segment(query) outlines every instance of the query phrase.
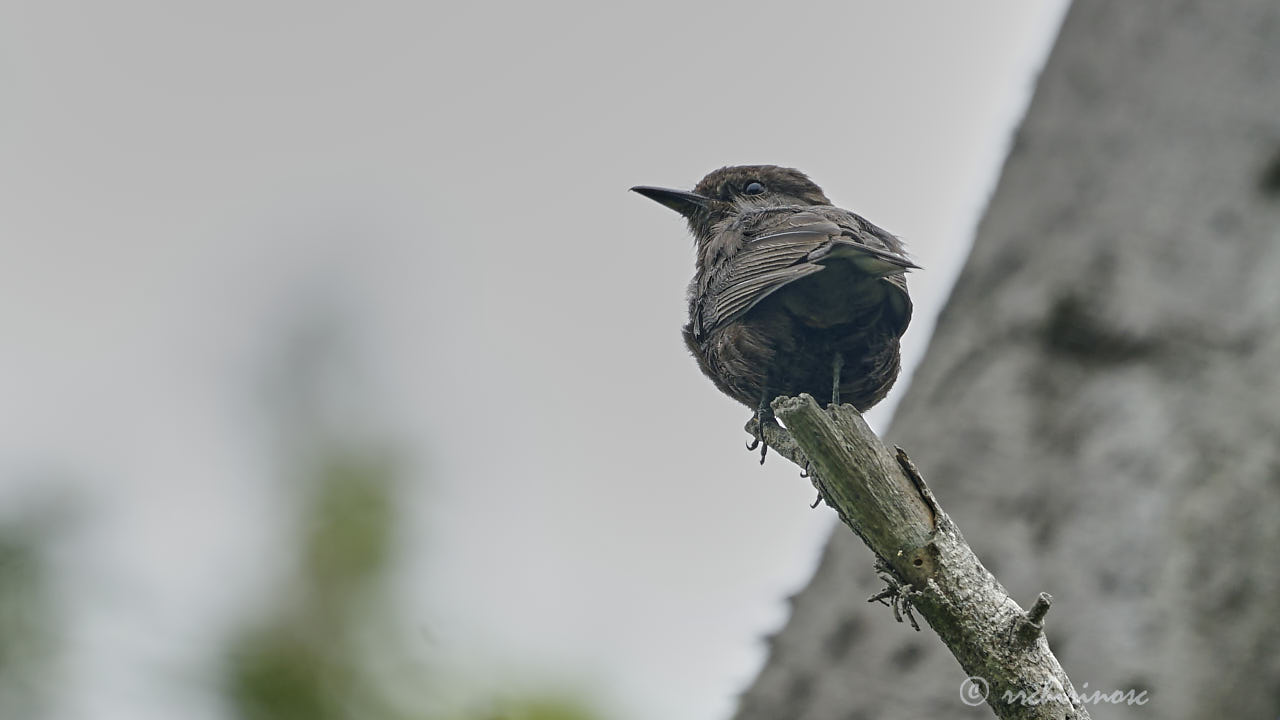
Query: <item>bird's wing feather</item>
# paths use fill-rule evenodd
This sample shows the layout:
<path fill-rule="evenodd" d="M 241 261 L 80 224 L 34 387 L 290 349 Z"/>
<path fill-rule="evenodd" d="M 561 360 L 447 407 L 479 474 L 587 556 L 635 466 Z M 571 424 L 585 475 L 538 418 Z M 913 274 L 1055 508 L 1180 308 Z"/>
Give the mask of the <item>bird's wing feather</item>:
<path fill-rule="evenodd" d="M 848 259 L 870 276 L 885 278 L 905 297 L 905 283 L 900 277 L 907 269 L 917 267 L 909 259 L 891 250 L 864 244 L 851 237 L 848 228 L 814 212 L 802 211 L 766 219 L 753 239 L 735 238 L 742 247 L 721 272 L 711 274 L 701 296 L 703 300 L 695 327 L 695 334 L 721 326 L 740 317 L 775 291 L 797 280 L 821 271 L 825 263 L 835 259 Z M 722 232 L 742 232 L 737 228 L 730 227 Z"/>
<path fill-rule="evenodd" d="M 732 321 L 747 311 L 774 291 L 800 278 L 822 270 L 821 266 L 805 262 L 806 257 L 830 237 L 825 233 L 792 233 L 775 237 L 761 237 L 746 243 L 721 272 L 712 274 L 701 296 L 705 299 L 700 318 L 700 328 L 711 329 Z"/>
<path fill-rule="evenodd" d="M 705 310 L 709 327 L 717 327 L 732 321 L 746 312 L 773 292 L 794 281 L 822 270 L 822 266 L 806 263 L 789 267 L 758 273 L 743 281 L 730 286 L 714 297 L 714 301 Z"/>
<path fill-rule="evenodd" d="M 878 276 L 899 275 L 908 270 L 920 267 L 903 255 L 859 242 L 847 237 L 834 238 L 831 242 L 816 249 L 807 259 L 812 262 L 820 262 L 824 259 L 847 259 L 869 274 Z"/>

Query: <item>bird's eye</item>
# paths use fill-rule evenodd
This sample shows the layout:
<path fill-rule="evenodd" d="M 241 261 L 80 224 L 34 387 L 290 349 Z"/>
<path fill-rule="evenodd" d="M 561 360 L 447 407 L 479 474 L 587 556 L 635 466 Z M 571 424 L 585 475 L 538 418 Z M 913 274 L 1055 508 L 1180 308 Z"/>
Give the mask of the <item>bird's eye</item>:
<path fill-rule="evenodd" d="M 765 189 L 761 183 L 757 182 L 751 182 L 745 187 L 743 191 L 745 195 L 758 195 L 764 193 Z"/>

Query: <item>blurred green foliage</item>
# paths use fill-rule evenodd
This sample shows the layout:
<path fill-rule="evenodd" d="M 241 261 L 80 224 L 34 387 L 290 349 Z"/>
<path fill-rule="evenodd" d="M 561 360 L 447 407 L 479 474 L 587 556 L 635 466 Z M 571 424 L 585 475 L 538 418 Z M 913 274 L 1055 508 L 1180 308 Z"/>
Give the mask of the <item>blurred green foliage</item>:
<path fill-rule="evenodd" d="M 575 702 L 569 699 L 545 698 L 534 698 L 509 704 L 492 715 L 487 716 L 489 720 L 594 720 L 595 716 Z"/>
<path fill-rule="evenodd" d="M 41 533 L 29 523 L 13 522 L 0 527 L 0 718 L 32 718 L 42 715 L 50 696 L 52 662 L 56 651 L 54 606 L 50 594 L 46 563 L 41 550 Z"/>
<path fill-rule="evenodd" d="M 391 549 L 393 524 L 392 499 L 394 470 L 388 460 L 350 455 L 334 457 L 320 469 L 318 485 L 306 518 L 306 552 L 304 576 L 312 587 L 323 596 L 350 602 L 352 592 L 376 585 L 387 569 Z"/>
<path fill-rule="evenodd" d="M 350 346 L 336 318 L 320 315 L 290 339 L 267 393 L 279 436 L 288 502 L 300 510 L 294 528 L 295 567 L 279 579 L 273 605 L 230 642 L 221 669 L 220 683 L 234 715 L 242 720 L 594 720 L 595 716 L 574 700 L 553 696 L 492 700 L 481 710 L 461 714 L 444 708 L 436 697 L 448 682 L 434 668 L 447 665 L 448 658 L 422 658 L 421 631 L 397 625 L 389 584 L 395 568 L 399 499 L 403 478 L 401 465 L 366 434 L 373 416 L 360 413 L 358 363 L 351 361 Z"/>
<path fill-rule="evenodd" d="M 543 697 L 497 702 L 481 712 L 443 716 L 431 710 L 432 671 L 424 664 L 413 668 L 415 676 L 380 677 L 377 668 L 414 666 L 405 648 L 391 639 L 415 637 L 414 632 L 393 632 L 385 625 L 390 616 L 385 587 L 393 553 L 396 474 L 394 464 L 378 457 L 353 453 L 332 453 L 315 468 L 313 481 L 300 484 L 304 511 L 298 579 L 278 596 L 280 603 L 270 618 L 243 633 L 230 649 L 225 666 L 225 690 L 238 717 L 249 720 L 594 720 L 594 715 L 572 699 Z M 369 639 L 383 639 L 376 647 L 369 647 Z"/>
<path fill-rule="evenodd" d="M 393 472 L 391 464 L 371 456 L 336 451 L 320 461 L 309 482 L 302 483 L 302 539 L 296 578 L 284 585 L 270 617 L 238 638 L 230 651 L 226 671 L 226 690 L 238 715 L 246 720 L 370 718 L 407 718 L 424 716 L 400 705 L 371 672 L 363 637 L 376 633 L 387 618 L 384 584 L 391 553 Z M 394 654 L 404 649 L 391 647 L 379 651 Z"/>

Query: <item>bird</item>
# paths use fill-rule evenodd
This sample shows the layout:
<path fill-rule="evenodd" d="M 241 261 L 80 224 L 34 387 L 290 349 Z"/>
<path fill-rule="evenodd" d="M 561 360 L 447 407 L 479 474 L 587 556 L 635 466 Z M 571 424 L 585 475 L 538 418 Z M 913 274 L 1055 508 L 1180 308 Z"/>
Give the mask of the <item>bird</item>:
<path fill-rule="evenodd" d="M 763 425 L 774 421 L 770 404 L 777 396 L 804 393 L 837 405 L 846 402 L 865 412 L 885 397 L 901 371 L 900 342 L 913 312 L 904 274 L 919 267 L 909 258 L 900 239 L 851 211 L 834 206 L 819 186 L 797 169 L 770 165 L 725 166 L 706 175 L 691 191 L 641 185 L 630 189 L 679 213 L 685 218 L 696 245 L 695 273 L 688 289 L 689 320 L 683 329 L 684 341 L 703 373 L 725 394 L 755 410 L 756 435 L 748 450 L 761 446 L 761 464 L 767 451 Z"/>

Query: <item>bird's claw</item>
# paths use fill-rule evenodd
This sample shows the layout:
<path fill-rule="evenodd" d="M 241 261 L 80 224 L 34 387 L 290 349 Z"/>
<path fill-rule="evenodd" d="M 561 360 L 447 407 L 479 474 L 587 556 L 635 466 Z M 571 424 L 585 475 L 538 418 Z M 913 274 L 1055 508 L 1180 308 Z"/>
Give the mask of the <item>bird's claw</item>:
<path fill-rule="evenodd" d="M 755 436 L 751 442 L 746 445 L 746 449 L 753 452 L 758 446 L 760 449 L 760 465 L 764 464 L 768 449 L 768 442 L 764 434 L 765 412 L 765 406 L 762 404 L 761 408 L 756 411 L 756 421 Z"/>
<path fill-rule="evenodd" d="M 886 584 L 886 588 L 868 598 L 867 602 L 878 602 L 892 609 L 897 622 L 902 623 L 904 614 L 915 631 L 920 631 L 920 627 L 912 611 L 914 597 L 921 594 L 908 585 L 899 581 L 892 573 L 887 564 L 877 559 L 877 574 Z"/>

